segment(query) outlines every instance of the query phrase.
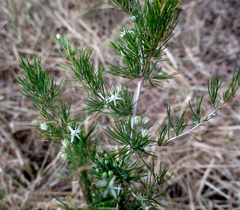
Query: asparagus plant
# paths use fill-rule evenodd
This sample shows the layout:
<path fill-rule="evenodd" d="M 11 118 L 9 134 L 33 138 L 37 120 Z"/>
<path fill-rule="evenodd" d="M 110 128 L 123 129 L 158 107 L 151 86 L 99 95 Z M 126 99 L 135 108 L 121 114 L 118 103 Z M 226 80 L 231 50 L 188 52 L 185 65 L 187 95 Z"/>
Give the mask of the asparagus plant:
<path fill-rule="evenodd" d="M 167 75 L 156 66 L 163 59 L 164 51 L 175 27 L 178 22 L 178 17 L 181 11 L 180 5 L 183 1 L 175 0 L 145 0 L 144 4 L 140 4 L 139 0 L 111 0 L 109 4 L 128 14 L 131 22 L 130 27 L 125 27 L 121 33 L 115 37 L 115 41 L 110 43 L 117 52 L 115 62 L 107 62 L 105 66 L 95 69 L 90 57 L 93 50 L 88 47 L 80 50 L 77 45 L 74 50 L 69 40 L 63 34 L 57 34 L 53 38 L 60 46 L 59 51 L 69 65 L 60 64 L 62 68 L 72 71 L 79 84 L 78 90 L 86 92 L 89 97 L 84 99 L 85 106 L 76 118 L 70 118 L 72 101 L 67 103 L 62 99 L 61 95 L 69 87 L 62 82 L 57 84 L 55 78 L 49 75 L 47 70 L 43 70 L 41 66 L 41 59 L 34 56 L 32 65 L 27 58 L 20 60 L 23 76 L 19 76 L 16 81 L 22 85 L 21 93 L 32 100 L 35 109 L 44 123 L 34 126 L 49 140 L 61 143 L 63 148 L 61 155 L 64 162 L 69 161 L 74 179 L 78 180 L 81 190 L 81 207 L 75 204 L 69 196 L 69 203 L 65 203 L 56 197 L 65 209 L 149 209 L 160 204 L 158 199 L 162 194 L 158 188 L 168 180 L 166 176 L 167 168 L 155 172 L 154 161 L 150 163 L 146 161 L 147 157 L 152 154 L 151 147 L 156 146 L 164 146 L 169 142 L 190 134 L 194 130 L 213 118 L 219 109 L 225 106 L 234 96 L 239 86 L 239 81 L 240 68 L 236 67 L 229 87 L 220 98 L 218 94 L 222 81 L 214 74 L 208 83 L 208 92 L 214 110 L 204 117 L 201 111 L 203 96 L 196 99 L 196 107 L 189 102 L 189 106 L 191 113 L 191 122 L 185 121 L 186 109 L 175 123 L 172 119 L 170 106 L 167 107 L 168 122 L 159 128 L 158 138 L 154 139 L 149 131 L 150 119 L 142 110 L 138 110 L 138 105 L 141 100 L 141 85 L 151 88 L 165 79 L 173 79 L 176 73 Z M 96 121 L 90 130 L 84 130 L 84 125 L 80 122 L 87 116 L 96 116 L 103 113 L 114 119 L 114 124 L 107 127 L 104 131 L 107 137 L 120 145 L 118 150 L 109 151 L 100 144 L 101 140 L 96 134 Z M 127 79 L 126 83 L 108 88 L 103 77 L 107 73 L 117 77 L 122 77 Z M 135 93 L 129 90 L 128 84 L 133 80 L 137 81 Z M 147 173 L 137 173 L 142 169 Z"/>

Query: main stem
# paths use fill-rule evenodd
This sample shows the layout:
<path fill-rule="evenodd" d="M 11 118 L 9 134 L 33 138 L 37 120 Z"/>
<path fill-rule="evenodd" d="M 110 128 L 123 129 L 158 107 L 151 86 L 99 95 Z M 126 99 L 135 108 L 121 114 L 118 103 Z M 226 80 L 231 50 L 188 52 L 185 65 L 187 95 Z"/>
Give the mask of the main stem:
<path fill-rule="evenodd" d="M 134 108 L 132 117 L 131 122 L 131 127 L 133 131 L 134 123 L 134 119 L 136 115 L 137 111 L 138 103 L 140 97 L 140 93 L 141 89 L 142 80 L 139 80 L 137 86 L 135 93 L 134 100 L 135 105 Z"/>
<path fill-rule="evenodd" d="M 132 139 L 133 135 L 134 123 L 134 119 L 136 115 L 137 111 L 138 103 L 139 101 L 141 88 L 142 80 L 139 80 L 137 86 L 134 97 L 134 105 L 135 103 L 133 113 L 131 120 L 131 132 L 130 139 Z M 129 154 L 130 150 L 130 146 L 128 146 L 129 151 L 128 152 Z"/>
<path fill-rule="evenodd" d="M 134 108 L 131 120 L 131 131 L 130 140 L 131 144 L 132 144 L 131 140 L 133 136 L 134 124 L 134 119 L 136 115 L 138 106 L 139 99 L 140 97 L 141 85 L 143 81 L 141 78 L 138 82 L 136 90 L 134 96 Z M 143 70 L 143 66 L 144 66 L 143 64 L 144 60 L 143 60 L 144 58 L 143 49 L 140 47 L 140 56 L 141 54 L 140 63 L 140 76 L 142 76 Z M 141 44 L 140 40 L 138 40 L 139 44 L 139 46 L 141 46 Z M 130 144 L 128 148 L 128 150 L 129 148 L 128 153 L 130 152 Z"/>
<path fill-rule="evenodd" d="M 141 78 L 138 82 L 134 97 L 134 105 L 135 103 L 133 113 L 131 120 L 131 132 L 130 139 L 132 139 L 134 126 L 134 119 L 136 115 L 137 111 L 138 104 L 140 96 L 141 86 L 143 80 Z M 143 53 L 141 49 L 141 55 L 140 63 L 141 65 L 140 74 L 142 77 L 143 67 Z"/>

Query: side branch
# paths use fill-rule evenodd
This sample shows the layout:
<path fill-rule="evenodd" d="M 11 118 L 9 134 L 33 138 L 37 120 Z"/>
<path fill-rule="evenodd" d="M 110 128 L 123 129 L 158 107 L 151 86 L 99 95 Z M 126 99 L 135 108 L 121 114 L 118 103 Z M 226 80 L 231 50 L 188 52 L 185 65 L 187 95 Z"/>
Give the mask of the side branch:
<path fill-rule="evenodd" d="M 207 116 L 199 123 L 191 129 L 177 136 L 175 136 L 171 138 L 169 138 L 163 141 L 161 145 L 165 144 L 169 142 L 177 139 L 187 135 L 191 134 L 192 131 L 199 127 L 204 123 L 208 121 L 213 118 L 216 114 L 217 111 L 223 107 L 226 103 L 226 101 L 224 102 L 217 108 L 213 111 Z M 156 143 L 150 144 L 147 146 L 154 146 L 158 144 L 157 141 Z"/>

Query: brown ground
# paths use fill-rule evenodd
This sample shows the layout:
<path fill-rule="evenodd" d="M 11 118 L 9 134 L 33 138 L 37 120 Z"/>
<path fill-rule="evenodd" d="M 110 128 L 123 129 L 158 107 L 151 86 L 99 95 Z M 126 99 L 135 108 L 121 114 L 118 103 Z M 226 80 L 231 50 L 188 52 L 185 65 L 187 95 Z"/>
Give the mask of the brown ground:
<path fill-rule="evenodd" d="M 120 30 L 120 25 L 129 24 L 129 17 L 114 9 L 100 3 L 95 0 L 57 0 L 53 1 L 41 0 L 0 0 L 0 132 L 0 194 L 5 189 L 5 194 L 0 203 L 0 209 L 12 209 L 17 210 L 58 208 L 58 202 L 51 197 L 50 192 L 64 200 L 66 195 L 71 195 L 78 204 L 78 190 L 75 183 L 69 183 L 51 174 L 63 173 L 67 165 L 61 170 L 62 162 L 59 156 L 60 144 L 38 141 L 43 138 L 32 129 L 25 125 L 38 124 L 38 116 L 32 109 L 32 104 L 30 100 L 22 96 L 17 90 L 22 87 L 12 81 L 11 76 L 21 75 L 18 59 L 23 56 L 30 58 L 32 53 L 42 56 L 42 66 L 47 69 L 60 81 L 63 77 L 72 78 L 71 73 L 59 70 L 58 62 L 63 62 L 54 42 L 51 38 L 53 34 L 60 32 L 65 33 L 74 45 L 79 38 L 81 47 L 89 45 L 95 48 L 93 55 L 96 67 L 107 61 L 111 61 L 113 57 L 108 44 Z M 184 71 L 174 79 L 162 84 L 161 89 L 155 88 L 150 91 L 146 87 L 142 88 L 142 99 L 140 109 L 149 108 L 146 114 L 152 118 L 151 123 L 157 121 L 161 124 L 166 121 L 166 102 L 173 105 L 172 109 L 177 117 L 182 110 L 188 107 L 188 100 L 195 101 L 194 96 L 205 95 L 203 111 L 207 115 L 213 108 L 207 99 L 207 81 L 213 72 L 224 80 L 223 90 L 225 90 L 235 66 L 240 63 L 240 1 L 234 0 L 185 0 L 182 6 L 184 10 L 180 16 L 180 21 L 175 31 L 166 54 L 167 61 L 162 63 L 164 72 Z M 165 195 L 161 197 L 162 204 L 178 210 L 183 209 L 240 209 L 240 143 L 239 134 L 240 108 L 239 104 L 240 92 L 235 99 L 212 120 L 193 135 L 176 141 L 165 147 L 153 149 L 155 154 L 159 159 L 155 162 L 158 169 L 161 161 L 162 166 L 169 168 L 168 176 L 173 175 L 161 190 Z M 70 88 L 64 96 L 67 101 L 71 98 L 77 99 L 73 107 L 73 115 L 77 115 L 79 110 L 83 105 L 81 100 L 84 96 L 74 88 Z M 100 129 L 109 123 L 108 119 L 103 115 L 98 118 Z M 156 136 L 159 128 L 156 123 L 151 130 L 152 134 Z M 115 144 L 104 137 L 104 141 L 112 148 Z M 90 119 L 84 121 L 86 128 L 91 124 Z M 134 88 L 136 83 L 131 83 L 130 87 Z M 195 136 L 204 130 L 202 136 Z M 120 83 L 119 79 L 114 83 Z M 166 209 L 164 206 L 158 209 Z M 103 136 L 101 131 L 99 137 Z"/>

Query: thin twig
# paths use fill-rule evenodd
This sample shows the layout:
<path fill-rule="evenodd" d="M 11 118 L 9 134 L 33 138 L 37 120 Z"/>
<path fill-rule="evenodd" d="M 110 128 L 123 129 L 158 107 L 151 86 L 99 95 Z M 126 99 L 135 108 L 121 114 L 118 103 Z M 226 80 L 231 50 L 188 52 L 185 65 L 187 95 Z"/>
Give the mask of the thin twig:
<path fill-rule="evenodd" d="M 218 110 L 223 107 L 223 104 L 224 106 L 226 102 L 227 101 L 223 102 L 224 103 L 213 111 L 207 116 L 199 123 L 191 129 L 187 131 L 186 132 L 181 134 L 177 136 L 175 136 L 169 139 L 164 140 L 162 143 L 163 144 L 165 144 L 169 142 L 177 139 L 189 134 L 191 134 L 191 132 L 202 125 L 203 123 L 208 121 L 213 118 Z M 154 146 L 158 144 L 156 141 L 155 143 L 147 145 L 150 146 Z"/>

